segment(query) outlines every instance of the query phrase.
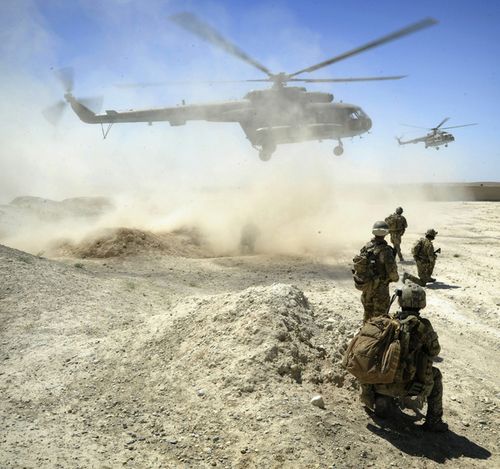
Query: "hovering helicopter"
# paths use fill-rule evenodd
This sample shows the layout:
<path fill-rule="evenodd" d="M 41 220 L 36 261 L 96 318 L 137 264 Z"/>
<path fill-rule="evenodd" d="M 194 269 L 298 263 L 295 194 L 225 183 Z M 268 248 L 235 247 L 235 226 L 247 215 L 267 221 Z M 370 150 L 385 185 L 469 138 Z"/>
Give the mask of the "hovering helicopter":
<path fill-rule="evenodd" d="M 433 18 L 427 18 L 332 58 L 292 73 L 274 73 L 223 37 L 214 29 L 190 13 L 180 13 L 169 19 L 191 33 L 260 70 L 268 76 L 264 78 L 242 80 L 237 82 L 272 82 L 272 88 L 249 91 L 242 100 L 205 104 L 182 105 L 175 107 L 125 111 L 107 110 L 102 114 L 94 113 L 87 101 L 73 97 L 73 73 L 71 69 L 62 69 L 56 74 L 64 86 L 64 100 L 43 111 L 46 118 L 55 124 L 60 118 L 65 105 L 69 103 L 75 113 L 85 123 L 100 124 L 105 139 L 114 123 L 147 122 L 168 121 L 171 126 L 183 125 L 190 120 L 201 120 L 213 122 L 230 122 L 239 123 L 249 141 L 259 152 L 260 159 L 266 161 L 270 159 L 278 144 L 291 143 L 314 140 L 335 139 L 339 143 L 334 149 L 334 155 L 341 155 L 343 151 L 342 138 L 357 136 L 369 131 L 373 124 L 368 115 L 357 105 L 334 101 L 333 94 L 325 92 L 308 92 L 304 87 L 286 86 L 289 82 L 320 83 L 353 82 L 402 79 L 403 75 L 391 76 L 345 78 L 299 78 L 300 74 L 309 73 L 407 35 L 437 23 Z M 144 83 L 130 86 L 166 86 L 161 83 Z M 103 123 L 108 125 L 105 130 Z"/>
<path fill-rule="evenodd" d="M 424 142 L 425 144 L 425 148 L 434 147 L 438 150 L 441 145 L 448 147 L 448 144 L 455 140 L 454 136 L 451 133 L 443 131 L 445 130 L 462 127 L 477 125 L 477 123 L 473 123 L 462 125 L 447 127 L 443 127 L 441 126 L 451 118 L 447 117 L 440 122 L 436 127 L 432 128 L 421 127 L 403 124 L 408 127 L 413 127 L 432 131 L 425 136 L 406 141 L 401 140 L 401 138 L 396 138 L 400 145 L 407 145 L 405 144 Z"/>

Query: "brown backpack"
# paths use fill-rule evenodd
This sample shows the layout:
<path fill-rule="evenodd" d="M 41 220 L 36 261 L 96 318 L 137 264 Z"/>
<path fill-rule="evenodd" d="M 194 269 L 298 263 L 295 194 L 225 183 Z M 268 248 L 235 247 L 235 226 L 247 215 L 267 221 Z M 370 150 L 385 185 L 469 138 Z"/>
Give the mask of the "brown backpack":
<path fill-rule="evenodd" d="M 377 264 L 377 256 L 380 251 L 376 246 L 371 243 L 369 243 L 360 250 L 360 253 L 353 258 L 353 266 L 352 271 L 355 288 L 363 292 L 373 280 L 378 277 Z"/>
<path fill-rule="evenodd" d="M 343 358 L 343 366 L 358 379 L 361 384 L 386 384 L 394 381 L 400 362 L 401 347 L 399 338 L 400 328 L 400 321 L 384 316 L 379 316 L 367 321 L 350 343 Z"/>

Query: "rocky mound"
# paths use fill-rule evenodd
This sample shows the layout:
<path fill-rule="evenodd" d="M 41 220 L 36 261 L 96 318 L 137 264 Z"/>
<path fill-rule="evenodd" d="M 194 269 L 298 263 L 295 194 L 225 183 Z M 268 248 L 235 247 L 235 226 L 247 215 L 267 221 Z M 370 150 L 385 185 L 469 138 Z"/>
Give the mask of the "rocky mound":
<path fill-rule="evenodd" d="M 178 315 L 178 319 L 168 325 L 164 324 L 165 319 L 155 317 L 153 320 L 158 331 L 154 338 L 145 348 L 159 357 L 169 356 L 168 362 L 173 361 L 197 381 L 201 378 L 204 386 L 212 387 L 210 375 L 205 376 L 208 369 L 221 374 L 217 383 L 218 388 L 232 388 L 242 392 L 250 392 L 269 387 L 275 380 L 299 384 L 306 382 L 315 384 L 327 382 L 343 383 L 345 372 L 340 368 L 341 353 L 332 357 L 323 344 L 322 330 L 315 319 L 315 314 L 303 292 L 293 286 L 285 284 L 276 284 L 270 287 L 252 287 L 240 293 L 193 300 L 185 313 Z M 338 347 L 343 349 L 348 338 L 353 336 L 353 331 L 343 326 L 340 331 L 329 332 L 328 336 L 338 334 Z"/>
<path fill-rule="evenodd" d="M 333 328 L 321 327 L 314 310 L 301 290 L 291 285 L 275 284 L 268 287 L 252 287 L 241 292 L 200 298 L 190 298 L 164 314 L 151 317 L 143 330 L 147 332 L 127 344 L 125 359 L 113 365 L 113 377 L 104 381 L 119 389 L 126 382 L 128 404 L 120 400 L 113 412 L 124 412 L 119 418 L 126 428 L 134 428 L 128 447 L 136 451 L 138 447 L 146 449 L 151 457 L 166 444 L 171 465 L 185 464 L 189 467 L 248 467 L 281 467 L 299 457 L 301 461 L 317 459 L 317 444 L 330 432 L 317 426 L 323 411 L 311 404 L 311 397 L 322 393 L 327 410 L 346 395 L 348 402 L 355 401 L 356 386 L 340 366 L 342 350 L 354 332 L 355 326 L 342 318 Z M 162 417 L 149 427 L 138 425 L 136 415 L 147 415 L 160 409 Z M 302 436 L 315 435 L 313 444 Z M 143 446 L 137 436 L 150 443 Z M 131 405 L 136 409 L 136 413 L 129 414 Z M 108 425 L 116 424 L 111 416 Z M 106 400 L 115 400 L 111 393 Z M 334 415 L 326 410 L 325 417 Z M 331 420 L 339 426 L 337 417 Z M 332 447 L 326 451 L 333 454 Z"/>
<path fill-rule="evenodd" d="M 206 247 L 202 246 L 197 236 L 193 233 L 186 231 L 181 231 L 170 233 L 157 233 L 131 228 L 110 228 L 94 233 L 78 243 L 66 241 L 56 243 L 50 250 L 51 255 L 66 257 L 85 258 L 106 258 L 127 256 L 157 252 L 171 256 L 180 256 L 190 258 L 198 258 L 209 257 L 210 253 Z"/>

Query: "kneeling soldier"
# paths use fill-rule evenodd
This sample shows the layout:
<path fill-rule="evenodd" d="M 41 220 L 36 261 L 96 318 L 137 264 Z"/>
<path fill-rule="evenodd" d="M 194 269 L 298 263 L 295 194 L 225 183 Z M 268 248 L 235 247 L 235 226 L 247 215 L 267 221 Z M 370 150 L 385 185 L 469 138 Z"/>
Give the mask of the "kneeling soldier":
<path fill-rule="evenodd" d="M 443 391 L 441 371 L 433 365 L 433 358 L 439 354 L 440 348 L 438 337 L 429 320 L 421 317 L 420 312 L 426 305 L 426 293 L 422 287 L 408 282 L 403 288 L 399 297 L 399 303 L 401 310 L 396 313 L 394 318 L 400 322 L 400 336 L 401 352 L 399 366 L 393 383 L 373 385 L 374 399 L 374 412 L 380 417 L 387 417 L 394 397 L 404 401 L 404 398 L 416 396 L 427 401 L 427 413 L 423 427 L 425 431 L 442 432 L 449 430 L 447 424 L 442 421 L 443 410 L 442 405 L 442 395 Z"/>

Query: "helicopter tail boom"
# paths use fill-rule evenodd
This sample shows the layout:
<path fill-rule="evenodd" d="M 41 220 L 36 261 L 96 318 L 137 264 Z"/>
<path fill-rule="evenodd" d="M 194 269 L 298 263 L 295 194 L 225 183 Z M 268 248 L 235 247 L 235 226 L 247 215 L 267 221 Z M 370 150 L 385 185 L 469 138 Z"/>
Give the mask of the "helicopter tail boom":
<path fill-rule="evenodd" d="M 66 101 L 68 102 L 75 113 L 83 122 L 88 123 L 97 123 L 102 122 L 96 118 L 96 114 L 70 94 L 68 92 L 65 96 Z"/>

